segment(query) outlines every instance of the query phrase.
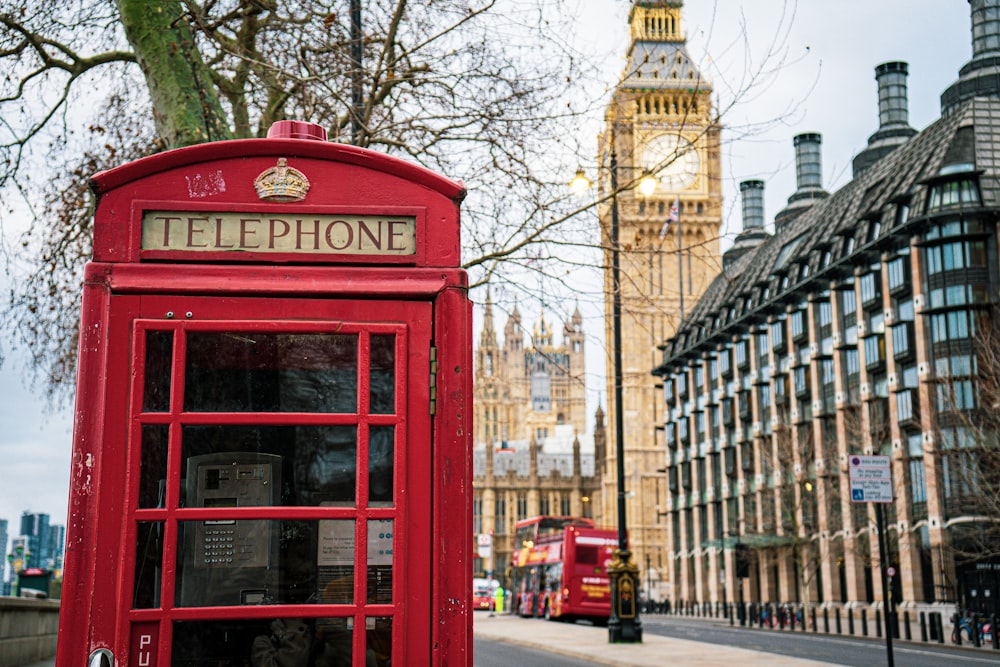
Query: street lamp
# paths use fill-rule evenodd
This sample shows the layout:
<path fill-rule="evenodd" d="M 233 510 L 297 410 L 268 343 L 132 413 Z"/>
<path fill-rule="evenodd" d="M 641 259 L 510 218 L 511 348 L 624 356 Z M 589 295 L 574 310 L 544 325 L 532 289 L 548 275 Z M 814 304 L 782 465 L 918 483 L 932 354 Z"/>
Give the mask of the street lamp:
<path fill-rule="evenodd" d="M 624 459 L 623 393 L 621 313 L 622 307 L 621 294 L 618 195 L 618 164 L 612 136 L 609 160 L 611 196 L 611 218 L 610 241 L 612 265 L 612 337 L 615 408 L 615 439 L 617 486 L 617 548 L 608 569 L 611 591 L 611 611 L 608 624 L 610 643 L 642 643 L 642 628 L 636 597 L 640 579 L 638 568 L 632 561 L 627 539 L 626 504 Z M 648 196 L 656 189 L 657 181 L 651 173 L 645 171 L 636 185 L 641 194 Z M 579 191 L 589 186 L 590 182 L 581 168 L 577 172 L 570 186 Z"/>

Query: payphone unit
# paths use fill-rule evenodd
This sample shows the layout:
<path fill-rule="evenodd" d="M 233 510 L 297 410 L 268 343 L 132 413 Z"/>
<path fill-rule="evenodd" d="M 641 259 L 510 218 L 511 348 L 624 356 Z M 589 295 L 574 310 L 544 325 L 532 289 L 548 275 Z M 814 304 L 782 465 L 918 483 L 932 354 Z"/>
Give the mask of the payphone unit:
<path fill-rule="evenodd" d="M 271 521 L 249 519 L 209 519 L 195 522 L 185 530 L 184 555 L 187 575 L 182 579 L 180 604 L 185 606 L 208 605 L 261 604 L 267 600 L 269 585 L 275 585 L 272 564 L 277 564 L 277 545 Z M 187 460 L 186 492 L 191 507 L 206 508 L 222 508 L 271 506 L 277 503 L 276 493 L 280 493 L 281 457 L 271 454 L 246 452 L 194 455 Z"/>

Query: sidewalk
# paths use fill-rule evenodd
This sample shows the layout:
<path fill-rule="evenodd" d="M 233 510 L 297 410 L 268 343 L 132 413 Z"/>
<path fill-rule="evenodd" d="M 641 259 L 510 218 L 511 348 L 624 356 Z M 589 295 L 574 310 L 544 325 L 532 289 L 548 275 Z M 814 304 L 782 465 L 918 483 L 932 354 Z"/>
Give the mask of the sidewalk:
<path fill-rule="evenodd" d="M 644 632 L 642 644 L 609 644 L 607 629 L 578 624 L 559 624 L 507 615 L 493 615 L 477 611 L 474 616 L 474 640 L 479 638 L 511 643 L 614 667 L 662 667 L 665 663 L 675 667 L 693 666 L 702 667 L 749 667 L 753 665 L 765 665 L 769 667 L 831 667 L 830 663 L 806 660 L 751 650 L 663 637 Z"/>
<path fill-rule="evenodd" d="M 673 667 L 750 667 L 763 664 L 769 667 L 831 667 L 830 663 L 811 661 L 751 650 L 663 637 L 644 632 L 642 644 L 609 644 L 607 630 L 586 625 L 547 622 L 539 619 L 526 619 L 509 615 L 494 615 L 483 612 L 474 612 L 474 637 L 510 643 L 613 667 L 660 667 L 668 663 Z M 54 659 L 33 664 L 27 667 L 54 667 Z"/>

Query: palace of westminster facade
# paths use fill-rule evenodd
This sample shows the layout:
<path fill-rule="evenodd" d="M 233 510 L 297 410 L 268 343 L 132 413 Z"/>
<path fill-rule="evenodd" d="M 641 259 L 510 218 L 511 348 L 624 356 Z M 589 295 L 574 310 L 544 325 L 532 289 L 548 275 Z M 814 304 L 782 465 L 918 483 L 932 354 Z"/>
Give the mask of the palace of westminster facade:
<path fill-rule="evenodd" d="M 598 150 L 604 164 L 616 157 L 620 183 L 634 180 L 627 170 L 647 169 L 658 174 L 661 187 L 649 197 L 624 188 L 617 197 L 621 237 L 637 241 L 620 249 L 622 321 L 622 402 L 629 541 L 647 596 L 710 602 L 749 600 L 863 605 L 882 600 L 873 503 L 852 502 L 848 460 L 854 455 L 887 455 L 891 462 L 894 501 L 885 507 L 894 600 L 904 604 L 959 602 L 995 614 L 1000 578 L 996 533 L 999 484 L 989 488 L 993 504 L 984 509 L 983 484 L 971 462 L 985 441 L 982 415 L 984 323 L 1000 296 L 997 222 L 1000 218 L 1000 1 L 970 0 L 973 56 L 941 97 L 941 117 L 921 132 L 908 126 L 907 63 L 887 62 L 877 66 L 879 127 L 855 158 L 853 180 L 832 194 L 821 187 L 821 135 L 794 136 L 797 188 L 766 231 L 761 180 L 740 183 L 744 229 L 724 254 L 719 245 L 722 217 L 720 134 L 711 103 L 712 89 L 689 58 L 681 25 L 683 3 L 673 0 L 636 0 L 632 6 L 626 70 L 608 106 Z M 514 521 L 537 513 L 585 515 L 611 526 L 616 515 L 614 404 L 589 419 L 584 413 L 583 338 L 578 312 L 564 327 L 562 344 L 556 348 L 543 317 L 526 348 L 516 309 L 498 344 L 487 299 L 485 324 L 476 356 L 474 531 L 493 535 L 491 555 L 475 568 L 502 577 L 510 556 Z M 610 267 L 610 207 L 599 211 L 606 267 Z M 679 221 L 661 233 L 672 204 L 677 205 Z M 610 322 L 610 274 L 605 270 L 606 313 Z"/>

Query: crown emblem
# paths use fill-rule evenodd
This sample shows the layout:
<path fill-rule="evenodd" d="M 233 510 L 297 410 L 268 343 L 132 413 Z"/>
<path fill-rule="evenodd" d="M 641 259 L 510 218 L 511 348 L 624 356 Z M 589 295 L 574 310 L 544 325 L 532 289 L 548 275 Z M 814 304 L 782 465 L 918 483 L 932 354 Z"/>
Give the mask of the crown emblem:
<path fill-rule="evenodd" d="M 260 199 L 265 201 L 286 202 L 300 201 L 304 199 L 310 187 L 309 181 L 303 173 L 287 165 L 287 158 L 279 158 L 276 166 L 270 168 L 261 173 L 254 181 L 254 187 Z"/>

